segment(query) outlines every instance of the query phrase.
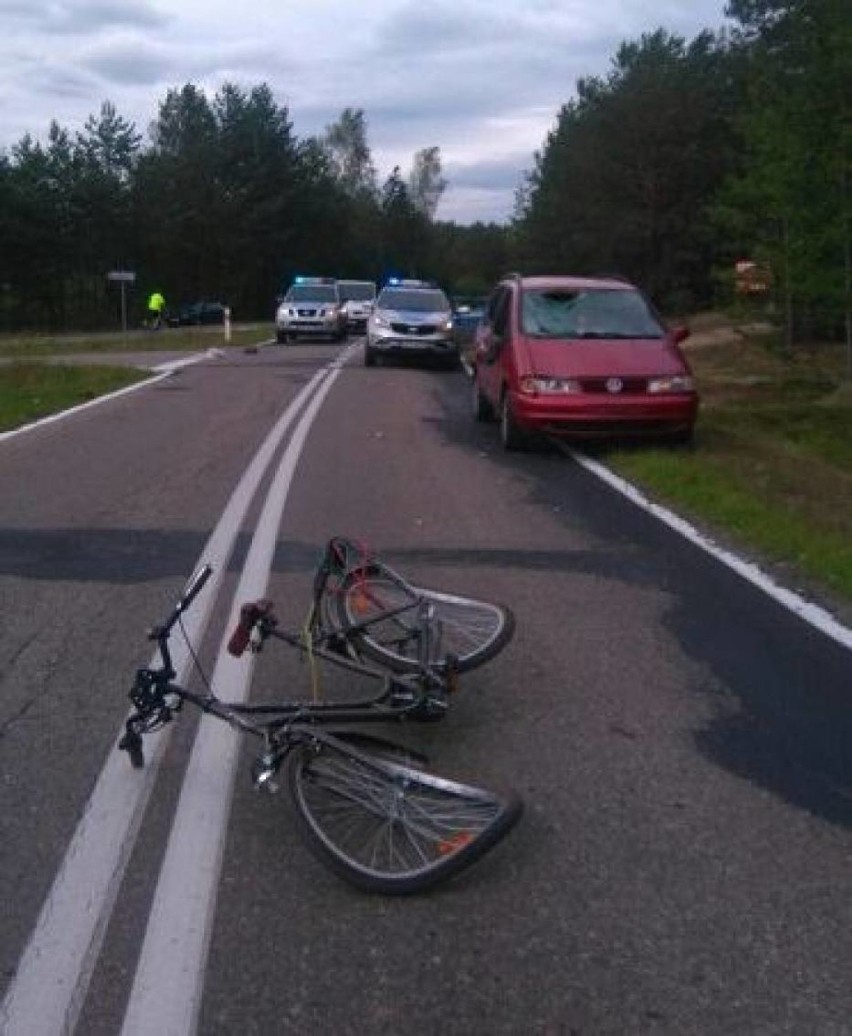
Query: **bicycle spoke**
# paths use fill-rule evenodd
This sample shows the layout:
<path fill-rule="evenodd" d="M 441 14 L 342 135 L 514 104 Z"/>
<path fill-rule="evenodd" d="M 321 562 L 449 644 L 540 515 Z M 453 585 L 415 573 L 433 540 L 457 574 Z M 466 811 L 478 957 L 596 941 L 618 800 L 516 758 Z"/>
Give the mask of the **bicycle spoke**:
<path fill-rule="evenodd" d="M 499 606 L 432 591 L 415 589 L 378 569 L 374 572 L 356 574 L 349 583 L 341 588 L 339 602 L 345 623 L 352 631 L 352 636 L 368 655 L 391 666 L 396 662 L 407 669 L 419 664 L 423 638 L 428 636 L 429 648 L 427 663 L 444 664 L 450 655 L 457 660 L 461 668 L 467 668 L 491 656 L 511 636 L 512 620 L 507 610 Z"/>
<path fill-rule="evenodd" d="M 360 869 L 383 876 L 404 876 L 425 871 L 440 865 L 469 845 L 499 817 L 502 808 L 496 800 L 460 795 L 447 784 L 402 767 L 385 770 L 343 752 L 321 750 L 304 764 L 299 790 L 302 804 L 310 816 L 313 827 L 323 840 Z"/>

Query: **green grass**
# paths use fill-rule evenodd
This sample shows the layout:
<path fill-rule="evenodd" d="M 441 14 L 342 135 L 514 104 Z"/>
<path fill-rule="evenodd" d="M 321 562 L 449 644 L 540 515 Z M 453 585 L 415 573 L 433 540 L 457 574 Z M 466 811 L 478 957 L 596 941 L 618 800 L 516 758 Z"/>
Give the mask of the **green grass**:
<path fill-rule="evenodd" d="M 839 350 L 828 347 L 800 349 L 790 357 L 783 357 L 763 339 L 741 334 L 727 343 L 695 344 L 688 352 L 703 398 L 693 449 L 626 449 L 607 453 L 606 463 L 657 500 L 698 524 L 711 536 L 777 570 L 786 582 L 846 609 L 852 602 L 852 393 L 842 379 L 844 361 Z"/>
<path fill-rule="evenodd" d="M 11 361 L 0 363 L 0 431 L 7 431 L 149 377 L 151 372 L 128 366 L 107 366 L 109 357 L 137 353 L 162 352 L 185 352 L 189 354 L 212 348 L 239 348 L 273 338 L 273 326 L 232 327 L 231 343 L 225 343 L 223 329 L 219 327 L 164 329 L 160 332 L 97 333 L 66 335 L 0 335 L 0 359 Z M 81 354 L 104 356 L 104 364 L 62 364 L 62 358 Z M 50 358 L 50 363 L 38 362 Z"/>
<path fill-rule="evenodd" d="M 7 335 L 0 337 L 0 357 L 27 359 L 34 359 L 83 353 L 110 354 L 159 352 L 164 351 L 195 351 L 210 348 L 241 347 L 274 338 L 273 325 L 258 325 L 250 327 L 233 327 L 230 344 L 225 342 L 222 327 L 184 328 L 168 328 L 158 332 L 130 331 L 126 333 L 98 333 L 70 335 Z"/>
<path fill-rule="evenodd" d="M 150 377 L 150 373 L 129 367 L 79 366 L 19 362 L 0 365 L 0 431 L 7 431 Z"/>
<path fill-rule="evenodd" d="M 731 546 L 751 548 L 770 561 L 817 582 L 852 601 L 852 530 L 848 514 L 830 513 L 822 517 L 804 504 L 818 502 L 804 498 L 797 501 L 791 486 L 772 466 L 756 465 L 751 478 L 748 472 L 726 463 L 724 453 L 713 455 L 699 445 L 694 452 L 675 455 L 661 451 L 627 452 L 610 455 L 608 463 L 627 478 L 701 525 L 712 535 L 720 531 Z"/>

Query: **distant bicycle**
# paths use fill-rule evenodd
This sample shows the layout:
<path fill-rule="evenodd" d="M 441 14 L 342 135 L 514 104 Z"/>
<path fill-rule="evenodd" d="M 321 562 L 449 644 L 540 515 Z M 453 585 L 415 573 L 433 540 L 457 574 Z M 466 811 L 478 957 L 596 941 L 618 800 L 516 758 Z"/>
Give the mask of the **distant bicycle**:
<path fill-rule="evenodd" d="M 248 647 L 257 651 L 273 636 L 322 659 L 376 680 L 381 686 L 374 696 L 355 702 L 313 700 L 258 704 L 229 703 L 216 697 L 210 688 L 200 694 L 177 684 L 168 646 L 171 633 L 213 571 L 206 565 L 192 579 L 170 616 L 148 634 L 159 648 L 160 666 L 138 670 L 129 696 L 134 706 L 119 744 L 136 768 L 144 765 L 143 736 L 171 721 L 186 701 L 264 743 L 251 769 L 255 787 L 277 791 L 277 775 L 285 767 L 299 829 L 313 852 L 339 875 L 360 889 L 388 895 L 417 893 L 466 869 L 504 837 L 522 814 L 521 801 L 512 793 L 499 794 L 427 772 L 424 757 L 391 742 L 350 728 L 356 724 L 408 720 L 435 720 L 445 715 L 460 667 L 454 654 L 441 646 L 458 646 L 455 632 L 444 641 L 445 605 L 456 619 L 468 604 L 472 614 L 492 616 L 478 647 L 467 636 L 462 654 L 468 668 L 493 656 L 510 637 L 513 624 L 508 610 L 459 597 L 414 589 L 375 559 L 361 567 L 362 589 L 368 596 L 370 616 L 353 617 L 358 552 L 349 540 L 331 540 L 315 577 L 314 599 L 303 631 L 281 630 L 268 600 L 245 604 L 227 647 L 237 657 Z M 378 592 L 389 583 L 399 595 L 390 608 L 380 611 Z M 378 668 L 373 661 L 378 654 L 389 658 L 396 667 Z M 313 613 L 332 612 L 338 621 L 328 625 Z M 403 624 L 390 639 L 386 626 Z"/>

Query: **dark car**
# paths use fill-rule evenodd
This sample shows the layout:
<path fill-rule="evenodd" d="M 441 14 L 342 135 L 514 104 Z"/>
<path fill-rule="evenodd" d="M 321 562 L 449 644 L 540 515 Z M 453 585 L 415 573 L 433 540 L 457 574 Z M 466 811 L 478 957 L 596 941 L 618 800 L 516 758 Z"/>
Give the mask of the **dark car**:
<path fill-rule="evenodd" d="M 226 307 L 218 302 L 199 301 L 194 303 L 182 305 L 178 310 L 167 315 L 167 324 L 172 327 L 186 326 L 223 325 Z"/>
<path fill-rule="evenodd" d="M 490 297 L 486 313 L 476 332 L 473 395 L 474 415 L 481 420 L 498 417 L 502 443 L 507 450 L 521 447 L 540 435 L 569 439 L 663 439 L 677 443 L 691 440 L 699 403 L 691 371 L 679 344 L 689 335 L 685 326 L 668 330 L 638 287 L 616 277 L 596 278 L 560 275 L 526 277 L 512 273 L 501 280 Z"/>
<path fill-rule="evenodd" d="M 485 312 L 487 297 L 453 297 L 453 322 L 456 333 L 459 338 L 465 340 L 472 339 L 475 331 Z"/>

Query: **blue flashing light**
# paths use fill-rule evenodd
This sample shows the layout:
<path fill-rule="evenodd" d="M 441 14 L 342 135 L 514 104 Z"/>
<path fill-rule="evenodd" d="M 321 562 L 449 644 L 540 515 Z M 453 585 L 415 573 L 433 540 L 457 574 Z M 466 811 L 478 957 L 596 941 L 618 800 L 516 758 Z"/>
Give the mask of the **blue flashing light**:
<path fill-rule="evenodd" d="M 330 277 L 310 276 L 298 275 L 294 277 L 294 284 L 304 285 L 335 284 L 336 282 L 336 278 Z"/>
<path fill-rule="evenodd" d="M 387 280 L 387 286 L 415 288 L 437 288 L 437 282 L 419 279 L 392 277 Z"/>

